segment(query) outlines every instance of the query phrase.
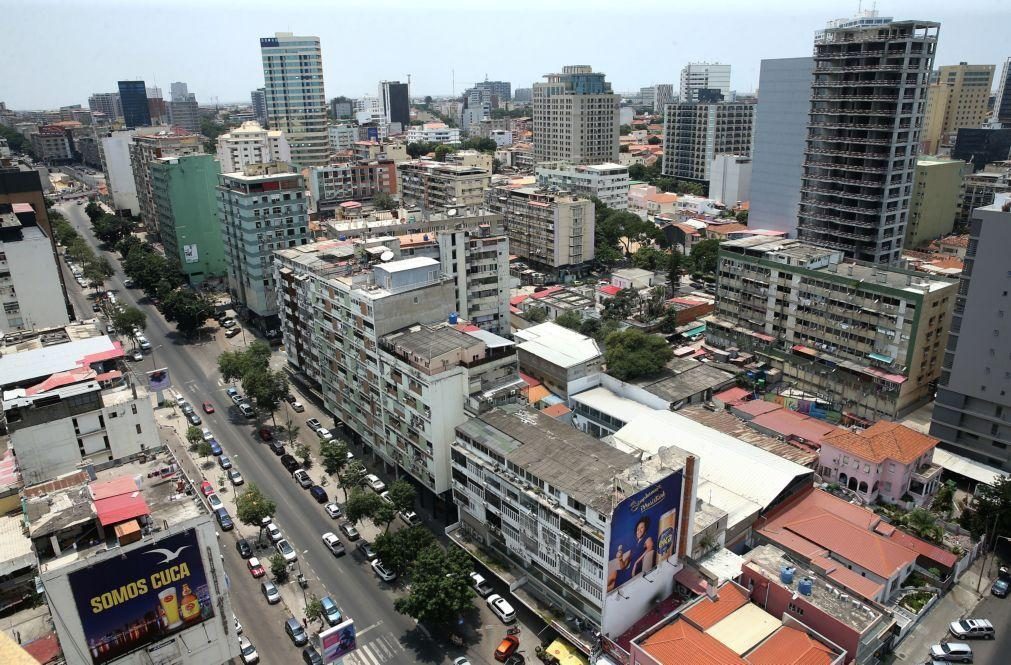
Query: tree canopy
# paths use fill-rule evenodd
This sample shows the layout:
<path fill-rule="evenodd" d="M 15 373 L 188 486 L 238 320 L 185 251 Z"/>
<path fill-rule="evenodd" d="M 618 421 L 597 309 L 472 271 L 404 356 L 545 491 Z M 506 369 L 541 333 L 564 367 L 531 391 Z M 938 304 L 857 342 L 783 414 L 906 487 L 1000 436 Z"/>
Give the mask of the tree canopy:
<path fill-rule="evenodd" d="M 262 493 L 256 484 L 249 483 L 243 492 L 236 497 L 237 518 L 244 524 L 261 529 L 263 525 L 263 519 L 267 517 L 273 518 L 276 512 L 276 503 L 269 497 Z"/>
<path fill-rule="evenodd" d="M 203 294 L 185 289 L 178 288 L 168 293 L 161 302 L 161 310 L 168 321 L 175 322 L 178 332 L 186 338 L 192 338 L 206 321 L 213 316 L 214 310 L 212 303 Z"/>
<path fill-rule="evenodd" d="M 111 319 L 114 326 L 120 333 L 125 335 L 134 336 L 133 329 L 136 328 L 142 331 L 146 328 L 146 313 L 136 307 L 128 305 L 124 305 L 123 307 L 113 312 Z"/>
<path fill-rule="evenodd" d="M 474 590 L 470 582 L 469 573 L 471 566 L 469 557 L 463 550 L 456 548 L 446 551 L 434 543 L 421 550 L 410 567 L 411 581 L 409 594 L 395 599 L 394 606 L 398 612 L 412 617 L 419 622 L 435 626 L 447 627 L 455 623 L 461 615 L 473 606 Z"/>
<path fill-rule="evenodd" d="M 717 258 L 719 247 L 719 240 L 713 239 L 707 239 L 696 243 L 691 249 L 690 254 L 693 274 L 708 275 L 714 275 L 716 271 L 718 263 Z"/>
<path fill-rule="evenodd" d="M 133 222 L 123 217 L 105 214 L 91 222 L 94 234 L 99 240 L 112 246 L 131 234 L 133 230 Z"/>
<path fill-rule="evenodd" d="M 351 460 L 345 466 L 338 478 L 338 481 L 344 491 L 346 502 L 350 497 L 349 493 L 361 487 L 365 477 L 368 472 L 362 463 L 357 460 Z"/>
<path fill-rule="evenodd" d="M 380 534 L 375 540 L 374 548 L 378 556 L 388 568 L 399 574 L 403 574 L 424 548 L 435 542 L 435 537 L 429 530 L 422 526 L 414 526 L 392 532 Z"/>
<path fill-rule="evenodd" d="M 268 369 L 271 354 L 270 347 L 264 342 L 257 340 L 244 350 L 222 352 L 218 358 L 218 368 L 225 382 L 241 379 L 248 373 L 256 371 L 264 371 Z"/>
<path fill-rule="evenodd" d="M 557 316 L 554 323 L 572 330 L 578 331 L 583 320 L 580 314 L 574 311 L 567 311 Z"/>
<path fill-rule="evenodd" d="M 674 354 L 664 338 L 645 333 L 635 328 L 630 328 L 625 330 L 613 332 L 607 338 L 605 344 L 605 359 L 607 366 L 607 373 L 623 381 L 629 381 L 637 378 L 655 375 L 661 372 L 666 364 Z"/>

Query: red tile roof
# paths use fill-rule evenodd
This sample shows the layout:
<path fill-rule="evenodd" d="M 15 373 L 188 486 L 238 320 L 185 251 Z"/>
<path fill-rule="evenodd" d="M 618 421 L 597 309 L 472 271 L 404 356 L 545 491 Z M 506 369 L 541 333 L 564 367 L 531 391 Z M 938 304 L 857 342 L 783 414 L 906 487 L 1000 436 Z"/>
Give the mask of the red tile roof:
<path fill-rule="evenodd" d="M 571 412 L 571 411 L 565 404 L 559 403 L 550 406 L 542 410 L 542 413 L 553 418 L 559 418 Z"/>
<path fill-rule="evenodd" d="M 752 665 L 830 665 L 837 655 L 827 646 L 809 636 L 806 632 L 789 626 L 783 626 L 764 642 L 747 655 L 747 661 Z"/>
<path fill-rule="evenodd" d="M 685 621 L 677 620 L 651 635 L 640 644 L 641 649 L 663 665 L 679 665 L 683 664 L 702 665 L 747 665 L 747 661 L 714 638 L 700 631 Z"/>
<path fill-rule="evenodd" d="M 824 442 L 850 453 L 864 460 L 879 463 L 889 459 L 908 464 L 935 448 L 938 442 L 937 440 L 897 423 L 885 421 L 879 421 L 867 429 L 858 433 L 843 429 L 824 438 Z"/>
<path fill-rule="evenodd" d="M 682 613 L 682 616 L 702 630 L 707 630 L 749 602 L 749 596 L 734 584 L 724 584 L 718 591 L 718 597 L 714 600 L 706 596 L 697 603 Z"/>
<path fill-rule="evenodd" d="M 761 400 L 752 400 L 752 401 L 734 406 L 735 410 L 739 411 L 746 415 L 754 417 L 780 409 L 781 407 L 774 403 Z"/>
<path fill-rule="evenodd" d="M 617 294 L 621 290 L 620 287 L 612 285 L 607 285 L 599 287 L 598 291 L 606 295 L 613 296 Z"/>
<path fill-rule="evenodd" d="M 22 648 L 41 665 L 46 665 L 57 660 L 62 652 L 58 639 L 55 632 L 50 632 L 42 637 L 26 644 L 24 644 Z"/>
<path fill-rule="evenodd" d="M 793 436 L 801 438 L 807 441 L 820 444 L 826 436 L 841 431 L 839 428 L 824 421 L 797 413 L 785 408 L 780 409 L 756 416 L 751 422 L 758 426 L 767 428 L 785 437 Z"/>
<path fill-rule="evenodd" d="M 884 586 L 847 568 L 840 563 L 824 556 L 811 557 L 812 565 L 827 577 L 843 587 L 867 599 L 876 599 Z"/>
<path fill-rule="evenodd" d="M 941 564 L 943 566 L 949 568 L 953 568 L 956 564 L 958 560 L 957 556 L 951 552 L 942 548 L 908 534 L 898 529 L 894 529 L 889 536 L 890 539 L 914 551 L 919 555 Z"/>
<path fill-rule="evenodd" d="M 558 286 L 551 286 L 533 294 L 531 297 L 535 299 L 541 299 L 558 292 L 559 291 L 563 290 L 564 287 Z"/>
<path fill-rule="evenodd" d="M 722 392 L 715 394 L 714 398 L 726 403 L 731 403 L 744 400 L 753 393 L 750 391 L 740 387 L 733 387 Z"/>

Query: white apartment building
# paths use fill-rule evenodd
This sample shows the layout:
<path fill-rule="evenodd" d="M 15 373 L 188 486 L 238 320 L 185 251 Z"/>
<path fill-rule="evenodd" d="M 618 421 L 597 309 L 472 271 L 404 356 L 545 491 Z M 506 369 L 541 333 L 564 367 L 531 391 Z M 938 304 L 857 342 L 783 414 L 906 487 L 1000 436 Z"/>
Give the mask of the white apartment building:
<path fill-rule="evenodd" d="M 715 90 L 721 94 L 724 101 L 730 101 L 730 88 L 731 66 L 727 64 L 697 62 L 686 64 L 681 71 L 679 102 L 686 103 L 705 101 L 716 101 L 712 99 L 700 99 L 699 90 Z"/>
<path fill-rule="evenodd" d="M 513 134 L 511 130 L 498 129 L 494 129 L 489 131 L 489 138 L 495 142 L 498 147 L 510 146 L 513 142 Z"/>
<path fill-rule="evenodd" d="M 482 204 L 486 190 L 490 185 L 491 173 L 483 169 L 444 163 L 432 160 L 422 159 L 397 164 L 398 190 L 403 201 L 420 205 L 425 208 L 437 208 L 455 205 L 465 206 Z"/>
<path fill-rule="evenodd" d="M 135 457 L 162 447 L 155 422 L 150 397 L 146 390 L 135 385 L 124 385 L 104 390 L 97 378 L 28 394 L 23 388 L 6 392 L 3 406 L 12 444 L 25 484 L 37 484 L 76 470 L 89 463 L 99 468 Z"/>
<path fill-rule="evenodd" d="M 425 142 L 445 144 L 459 143 L 461 139 L 461 133 L 459 128 L 451 127 L 441 122 L 432 122 L 417 126 L 412 126 L 407 129 L 407 142 Z"/>
<path fill-rule="evenodd" d="M 113 200 L 114 208 L 118 211 L 127 211 L 134 216 L 140 215 L 141 210 L 131 160 L 130 150 L 134 137 L 154 133 L 168 129 L 167 127 L 141 127 L 134 129 L 113 131 L 101 137 L 102 170 L 105 174 L 108 190 Z"/>
<path fill-rule="evenodd" d="M 691 538 L 698 473 L 698 459 L 673 446 L 648 461 L 613 447 L 535 409 L 506 405 L 483 413 L 457 426 L 452 455 L 453 498 L 459 510 L 459 522 L 450 527 L 450 537 L 469 552 L 491 554 L 508 566 L 494 571 L 504 581 L 588 623 L 590 627 L 616 638 L 649 610 L 654 598 L 665 598 L 673 589 L 674 575 L 679 572 Z M 671 520 L 663 573 L 637 576 L 615 588 L 615 566 L 622 552 L 609 561 L 609 545 L 619 541 L 633 525 L 615 525 L 613 520 L 625 497 L 634 500 L 648 494 L 660 508 L 674 508 L 676 516 Z M 656 488 L 678 476 L 677 492 L 667 496 Z"/>
<path fill-rule="evenodd" d="M 242 171 L 247 165 L 275 162 L 290 162 L 292 158 L 289 144 L 281 130 L 266 130 L 256 121 L 242 122 L 241 126 L 219 136 L 217 140 L 217 157 L 221 165 L 221 173 L 230 173 Z"/>
<path fill-rule="evenodd" d="M 546 75 L 546 81 L 533 84 L 533 124 L 535 161 L 564 161 L 576 164 L 593 164 L 619 161 L 619 119 L 618 112 L 620 95 L 614 94 L 603 73 L 594 73 L 591 67 L 583 65 L 564 66 L 563 72 Z"/>
<path fill-rule="evenodd" d="M 277 312 L 277 294 L 272 257 L 275 250 L 309 243 L 308 214 L 304 180 L 300 174 L 291 172 L 289 165 L 282 163 L 248 164 L 243 172 L 221 174 L 218 189 L 219 214 L 223 231 L 230 290 L 238 305 L 254 315 L 265 332 L 274 332 Z"/>
<path fill-rule="evenodd" d="M 331 151 L 338 151 L 351 150 L 355 142 L 358 141 L 358 130 L 354 125 L 346 124 L 332 124 L 328 126 L 328 132 Z"/>
<path fill-rule="evenodd" d="M 11 206 L 0 205 L 0 304 L 3 308 L 0 314 L 0 332 L 5 333 L 20 330 L 43 329 L 70 323 L 60 275 L 60 270 L 50 239 L 36 222 L 35 212 L 28 203 Z"/>
<path fill-rule="evenodd" d="M 463 166 L 478 168 L 491 173 L 493 169 L 493 158 L 492 154 L 475 150 L 459 150 L 449 153 L 445 157 L 445 163 Z"/>
<path fill-rule="evenodd" d="M 299 166 L 323 165 L 327 163 L 329 151 L 329 140 L 327 128 L 327 104 L 325 95 L 320 40 L 314 36 L 296 36 L 289 32 L 277 32 L 274 37 L 261 38 L 260 43 L 265 85 L 265 95 L 270 128 L 283 132 L 290 144 L 292 162 Z"/>
<path fill-rule="evenodd" d="M 730 154 L 718 154 L 714 159 L 710 168 L 710 176 L 708 197 L 728 207 L 732 207 L 739 203 L 749 201 L 752 161 L 750 157 Z"/>
<path fill-rule="evenodd" d="M 620 164 L 608 163 L 589 165 L 575 165 L 564 163 L 545 162 L 537 165 L 536 172 L 538 186 L 545 188 L 556 188 L 569 191 L 575 194 L 586 197 L 596 197 L 612 209 L 623 210 L 628 207 L 629 182 L 628 167 Z"/>
<path fill-rule="evenodd" d="M 476 412 L 503 400 L 515 399 L 520 381 L 512 342 L 484 330 L 465 333 L 455 327 L 453 282 L 442 275 L 439 261 L 423 256 L 372 265 L 347 260 L 356 252 L 348 241 L 326 241 L 277 252 L 277 277 L 283 288 L 281 308 L 282 328 L 289 365 L 320 386 L 326 410 L 341 422 L 357 440 L 381 457 L 385 463 L 409 473 L 440 500 L 449 498 L 449 452 L 455 426 L 466 420 L 465 408 Z"/>
<path fill-rule="evenodd" d="M 484 198 L 490 211 L 503 215 L 505 228 L 510 241 L 510 252 L 561 281 L 568 281 L 584 271 L 595 256 L 594 243 L 594 205 L 589 199 L 577 197 L 567 193 L 552 192 L 535 187 L 520 187 L 505 185 L 488 189 Z"/>

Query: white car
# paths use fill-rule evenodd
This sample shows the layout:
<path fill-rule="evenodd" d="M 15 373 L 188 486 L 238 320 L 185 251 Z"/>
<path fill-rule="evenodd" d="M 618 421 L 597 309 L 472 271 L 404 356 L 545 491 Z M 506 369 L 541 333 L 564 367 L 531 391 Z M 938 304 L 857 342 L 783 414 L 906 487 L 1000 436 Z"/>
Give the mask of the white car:
<path fill-rule="evenodd" d="M 329 441 L 333 440 L 334 436 L 327 428 L 322 427 L 315 431 L 319 438 L 325 441 Z"/>
<path fill-rule="evenodd" d="M 135 362 L 140 362 L 144 360 L 144 356 L 142 352 L 138 349 L 133 351 L 130 355 L 131 360 Z"/>
<path fill-rule="evenodd" d="M 280 602 L 281 598 L 277 587 L 271 581 L 266 581 L 261 584 L 261 591 L 267 600 L 268 604 L 275 604 Z"/>
<path fill-rule="evenodd" d="M 365 484 L 369 486 L 374 492 L 380 493 L 386 490 L 386 484 L 374 474 L 367 474 L 364 479 Z"/>
<path fill-rule="evenodd" d="M 239 646 L 242 662 L 247 665 L 253 665 L 259 662 L 259 656 L 255 648 L 249 640 L 245 637 L 239 637 Z"/>
<path fill-rule="evenodd" d="M 212 511 L 215 511 L 220 508 L 224 507 L 223 503 L 219 497 L 215 493 L 211 493 L 206 497 Z"/>
<path fill-rule="evenodd" d="M 265 526 L 268 537 L 271 541 L 276 543 L 284 538 L 281 531 L 277 525 L 271 522 Z"/>
<path fill-rule="evenodd" d="M 470 575 L 472 585 L 476 591 L 481 597 L 485 597 L 491 594 L 493 590 L 482 575 L 476 572 L 471 572 Z"/>
<path fill-rule="evenodd" d="M 289 404 L 293 410 L 298 413 L 304 412 L 305 408 L 303 404 L 297 401 L 294 401 Z"/>
<path fill-rule="evenodd" d="M 238 635 L 242 635 L 243 631 L 243 629 L 242 625 L 237 618 L 233 614 L 233 618 L 235 626 L 236 634 Z"/>
<path fill-rule="evenodd" d="M 282 539 L 276 542 L 275 546 L 277 550 L 289 564 L 297 559 L 297 552 L 286 539 Z"/>
<path fill-rule="evenodd" d="M 380 559 L 376 559 L 371 562 L 371 567 L 379 578 L 386 582 L 391 582 L 395 580 L 397 576 L 396 573 L 386 568 L 382 563 Z"/>
<path fill-rule="evenodd" d="M 340 507 L 337 503 L 332 502 L 325 505 L 324 509 L 328 516 L 332 519 L 337 519 L 342 515 L 342 511 Z"/>
<path fill-rule="evenodd" d="M 214 434 L 207 428 L 202 428 L 201 433 L 202 433 L 202 437 L 204 441 L 209 441 L 215 438 Z"/>
<path fill-rule="evenodd" d="M 232 467 L 227 473 L 229 479 L 233 486 L 238 486 L 244 484 L 244 479 L 240 472 L 236 469 Z"/>
<path fill-rule="evenodd" d="M 516 617 L 515 611 L 511 605 L 499 594 L 493 594 L 487 597 L 486 602 L 489 608 L 505 623 L 510 623 L 514 621 Z"/>
<path fill-rule="evenodd" d="M 346 551 L 344 545 L 336 534 L 332 532 L 327 532 L 322 535 L 322 540 L 328 549 L 336 556 L 344 555 Z"/>

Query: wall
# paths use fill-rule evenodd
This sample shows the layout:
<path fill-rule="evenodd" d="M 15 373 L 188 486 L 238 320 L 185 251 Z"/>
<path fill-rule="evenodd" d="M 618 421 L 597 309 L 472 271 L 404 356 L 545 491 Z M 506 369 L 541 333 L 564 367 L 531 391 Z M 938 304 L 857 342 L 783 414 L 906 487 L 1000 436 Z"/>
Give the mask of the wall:
<path fill-rule="evenodd" d="M 135 131 L 121 131 L 102 138 L 102 146 L 104 157 L 104 168 L 109 192 L 113 200 L 115 210 L 129 211 L 131 215 L 140 215 L 140 206 L 129 153 L 129 148 Z"/>
<path fill-rule="evenodd" d="M 759 87 L 761 92 L 756 110 L 753 149 L 753 177 L 751 181 L 749 227 L 783 231 L 796 238 L 800 197 L 803 155 L 806 144 L 808 116 L 814 65 L 813 57 L 762 60 Z"/>
<path fill-rule="evenodd" d="M 177 261 L 192 283 L 197 285 L 209 277 L 224 275 L 227 270 L 221 225 L 217 207 L 216 190 L 219 171 L 219 164 L 210 154 L 181 158 L 173 165 L 156 164 L 152 168 L 162 168 L 168 171 L 168 192 L 172 207 L 169 213 L 174 220 Z M 185 251 L 186 245 L 196 245 L 197 260 L 188 259 Z"/>
<path fill-rule="evenodd" d="M 20 308 L 21 329 L 46 328 L 64 325 L 70 322 L 61 285 L 60 269 L 53 254 L 51 242 L 38 227 L 27 227 L 24 232 L 22 240 L 6 243 L 0 241 L 0 251 L 6 255 L 6 266 L 0 261 L 0 270 L 5 268 L 10 271 L 12 282 Z M 0 329 L 7 331 L 12 329 L 5 324 L 7 317 L 0 313 Z"/>
<path fill-rule="evenodd" d="M 916 248 L 934 239 L 951 233 L 954 226 L 960 200 L 963 174 L 969 168 L 959 160 L 946 161 L 918 160 L 916 168 L 904 247 L 908 249 Z"/>

